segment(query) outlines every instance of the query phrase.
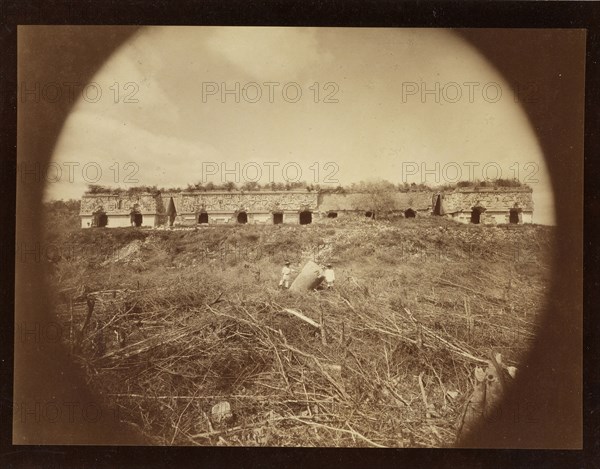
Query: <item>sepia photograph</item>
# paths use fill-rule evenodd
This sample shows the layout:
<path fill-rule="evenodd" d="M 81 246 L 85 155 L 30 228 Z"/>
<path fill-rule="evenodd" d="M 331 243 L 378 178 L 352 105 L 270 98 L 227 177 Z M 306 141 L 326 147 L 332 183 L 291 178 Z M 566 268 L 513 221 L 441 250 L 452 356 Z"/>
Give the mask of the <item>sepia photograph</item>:
<path fill-rule="evenodd" d="M 582 447 L 582 349 L 571 340 L 542 342 L 546 325 L 581 337 L 583 314 L 582 295 L 583 161 L 586 31 L 579 29 L 469 29 L 338 27 L 19 25 L 17 37 L 17 216 L 16 220 L 13 445 L 118 445 L 256 447 L 417 448 L 483 447 L 576 449 Z M 573 361 L 569 368 L 557 367 L 552 382 L 570 385 L 559 406 L 541 397 L 553 386 L 529 360 L 559 356 Z M 557 230 L 561 223 L 569 223 L 569 262 L 562 261 L 564 243 Z M 481 440 L 489 427 L 505 436 Z M 528 397 L 514 395 L 517 385 L 529 389 Z"/>

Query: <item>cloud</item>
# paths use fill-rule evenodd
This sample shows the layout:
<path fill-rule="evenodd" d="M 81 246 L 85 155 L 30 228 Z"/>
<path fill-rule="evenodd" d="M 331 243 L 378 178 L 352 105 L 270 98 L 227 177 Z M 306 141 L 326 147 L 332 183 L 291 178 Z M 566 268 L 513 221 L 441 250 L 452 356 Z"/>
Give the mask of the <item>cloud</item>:
<path fill-rule="evenodd" d="M 319 45 L 316 28 L 218 28 L 208 39 L 206 43 L 208 48 L 220 56 L 243 70 L 249 75 L 258 81 L 301 80 L 304 73 L 313 70 L 315 66 L 332 60 L 332 55 Z"/>
<path fill-rule="evenodd" d="M 201 177 L 202 161 L 213 161 L 223 159 L 218 150 L 209 144 L 184 140 L 168 135 L 149 131 L 134 124 L 130 121 L 122 120 L 96 113 L 81 111 L 70 116 L 57 147 L 53 161 L 65 170 L 60 180 L 49 185 L 45 199 L 58 198 L 79 197 L 88 183 L 126 187 L 137 185 L 169 185 L 174 181 L 186 180 L 190 182 Z M 73 181 L 69 181 L 66 172 L 69 166 L 64 164 L 76 163 Z M 100 178 L 96 181 L 97 173 L 94 168 L 100 168 Z M 89 171 L 82 171 L 88 165 Z"/>

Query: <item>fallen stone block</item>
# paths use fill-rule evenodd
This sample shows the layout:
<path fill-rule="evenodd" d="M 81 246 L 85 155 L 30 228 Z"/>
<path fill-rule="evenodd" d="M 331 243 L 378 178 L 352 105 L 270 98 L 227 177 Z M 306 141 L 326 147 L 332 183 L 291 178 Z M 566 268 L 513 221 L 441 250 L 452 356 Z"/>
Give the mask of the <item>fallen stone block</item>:
<path fill-rule="evenodd" d="M 304 266 L 290 287 L 290 290 L 298 292 L 303 292 L 312 290 L 318 287 L 324 279 L 324 275 L 320 266 L 314 262 L 309 260 Z"/>

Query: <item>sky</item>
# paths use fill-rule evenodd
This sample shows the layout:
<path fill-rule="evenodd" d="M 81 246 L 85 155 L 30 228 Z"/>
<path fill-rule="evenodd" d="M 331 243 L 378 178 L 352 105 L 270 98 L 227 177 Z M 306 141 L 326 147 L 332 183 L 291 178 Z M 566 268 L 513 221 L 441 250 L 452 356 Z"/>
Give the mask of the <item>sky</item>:
<path fill-rule="evenodd" d="M 374 179 L 434 185 L 476 179 L 516 177 L 533 187 L 535 223 L 554 224 L 553 196 L 541 148 L 514 91 L 478 51 L 451 30 L 415 29 L 180 27 L 147 27 L 118 49 L 98 72 L 67 118 L 53 156 L 54 164 L 75 167 L 74 179 L 63 178 L 55 184 L 49 184 L 46 199 L 80 198 L 89 183 L 125 188 L 138 185 L 181 188 L 196 182 L 280 182 L 302 180 L 328 188 Z"/>

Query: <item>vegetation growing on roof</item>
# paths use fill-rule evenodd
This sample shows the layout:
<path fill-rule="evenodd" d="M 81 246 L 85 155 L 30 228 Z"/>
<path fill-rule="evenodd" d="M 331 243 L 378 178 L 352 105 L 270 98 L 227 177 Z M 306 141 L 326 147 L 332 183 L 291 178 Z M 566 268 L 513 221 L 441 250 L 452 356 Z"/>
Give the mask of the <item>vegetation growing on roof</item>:
<path fill-rule="evenodd" d="M 424 183 L 393 183 L 387 180 L 363 181 L 344 186 L 322 186 L 318 184 L 310 184 L 305 181 L 284 183 L 274 182 L 263 184 L 251 181 L 240 184 L 230 181 L 223 184 L 216 184 L 212 182 L 189 184 L 185 188 L 177 187 L 168 188 L 153 186 L 136 186 L 125 189 L 118 187 L 111 187 L 94 184 L 89 184 L 85 194 L 90 195 L 108 194 L 115 195 L 132 195 L 144 193 L 157 194 L 163 192 L 198 192 L 225 191 L 229 192 L 240 191 L 292 191 L 305 190 L 309 192 L 344 194 L 350 192 L 360 192 L 371 193 L 384 191 L 393 192 L 444 191 L 449 191 L 464 188 L 530 188 L 527 184 L 515 179 L 486 180 L 460 181 L 455 184 L 429 185 Z"/>
<path fill-rule="evenodd" d="M 105 195 L 133 195 L 145 193 L 157 194 L 165 189 L 163 188 L 159 189 L 156 185 L 152 186 L 143 185 L 139 186 L 133 186 L 126 189 L 119 187 L 113 187 L 105 186 L 94 184 L 89 184 L 85 194 L 96 195 L 104 194 Z"/>
<path fill-rule="evenodd" d="M 504 179 L 500 178 L 495 180 L 486 180 L 482 181 L 478 180 L 470 181 L 459 181 L 454 187 L 461 188 L 528 188 L 528 185 L 516 179 Z"/>

